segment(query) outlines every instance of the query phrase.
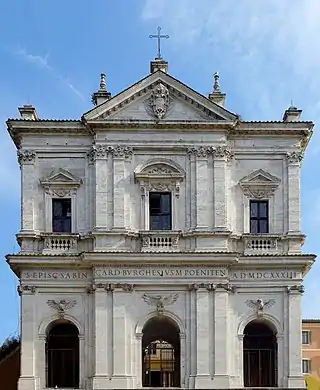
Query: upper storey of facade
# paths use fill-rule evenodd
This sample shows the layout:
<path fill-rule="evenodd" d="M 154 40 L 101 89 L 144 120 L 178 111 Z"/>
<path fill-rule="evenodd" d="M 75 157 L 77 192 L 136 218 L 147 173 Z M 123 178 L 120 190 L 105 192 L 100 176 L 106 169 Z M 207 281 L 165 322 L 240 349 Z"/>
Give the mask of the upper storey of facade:
<path fill-rule="evenodd" d="M 99 91 L 93 94 L 94 108 L 82 116 L 81 120 L 41 120 L 32 106 L 20 107 L 21 119 L 9 119 L 7 123 L 9 132 L 17 147 L 22 179 L 22 223 L 18 238 L 22 254 L 32 253 L 47 254 L 74 254 L 86 252 L 230 252 L 248 255 L 281 255 L 300 254 L 304 238 L 300 225 L 300 165 L 313 128 L 313 123 L 299 121 L 301 111 L 293 107 L 287 109 L 281 122 L 245 122 L 224 107 L 225 96 L 220 90 L 218 75 L 215 75 L 214 91 L 207 98 L 167 74 L 167 63 L 159 60 L 151 63 L 151 74 L 112 98 L 107 89 L 103 74 Z"/>

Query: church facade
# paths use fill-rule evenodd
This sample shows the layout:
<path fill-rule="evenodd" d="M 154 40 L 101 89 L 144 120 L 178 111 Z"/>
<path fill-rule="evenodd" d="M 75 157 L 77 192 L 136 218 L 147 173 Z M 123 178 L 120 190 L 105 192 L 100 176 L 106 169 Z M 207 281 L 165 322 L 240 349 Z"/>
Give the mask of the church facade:
<path fill-rule="evenodd" d="M 21 118 L 7 120 L 8 130 L 17 148 L 22 182 L 21 228 L 17 236 L 21 251 L 6 257 L 10 266 L 20 279 L 19 292 L 21 296 L 21 373 L 18 390 L 34 390 L 59 388 L 88 390 L 97 389 L 177 387 L 217 389 L 255 387 L 305 388 L 301 362 L 301 315 L 302 281 L 315 259 L 314 255 L 303 254 L 302 248 L 305 237 L 300 226 L 300 165 L 313 129 L 313 123 L 300 121 L 301 110 L 291 106 L 279 122 L 248 122 L 224 108 L 225 96 L 220 90 L 218 73 L 211 93 L 207 98 L 168 74 L 168 64 L 160 58 L 150 63 L 150 75 L 113 97 L 107 90 L 105 74 L 101 75 L 100 89 L 93 95 L 94 108 L 83 115 L 80 120 L 41 120 L 31 105 L 19 108 Z"/>

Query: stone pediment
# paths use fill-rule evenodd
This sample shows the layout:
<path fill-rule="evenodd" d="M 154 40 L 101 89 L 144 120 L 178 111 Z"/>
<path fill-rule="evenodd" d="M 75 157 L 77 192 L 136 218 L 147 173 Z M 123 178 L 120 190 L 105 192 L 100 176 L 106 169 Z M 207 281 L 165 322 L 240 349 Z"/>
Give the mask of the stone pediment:
<path fill-rule="evenodd" d="M 280 184 L 281 180 L 275 176 L 274 176 L 262 169 L 254 171 L 240 180 L 239 183 L 245 195 L 251 198 L 261 199 L 265 198 L 269 198 L 273 194 Z"/>
<path fill-rule="evenodd" d="M 224 121 L 233 122 L 237 120 L 237 116 L 198 93 L 176 79 L 161 71 L 157 71 L 127 89 L 84 114 L 83 118 L 87 121 L 103 120 L 118 121 L 177 121 L 186 122 L 184 121 L 209 122 Z"/>
<path fill-rule="evenodd" d="M 57 169 L 59 170 L 54 170 L 50 175 L 40 180 L 41 185 L 46 187 L 50 186 L 61 187 L 78 187 L 82 184 L 82 180 L 66 170 L 62 169 Z"/>

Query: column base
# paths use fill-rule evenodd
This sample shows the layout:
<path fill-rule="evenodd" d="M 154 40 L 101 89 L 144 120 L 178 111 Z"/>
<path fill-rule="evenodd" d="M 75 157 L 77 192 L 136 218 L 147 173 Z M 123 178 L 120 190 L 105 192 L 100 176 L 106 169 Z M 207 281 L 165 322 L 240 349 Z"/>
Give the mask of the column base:
<path fill-rule="evenodd" d="M 302 389 L 306 388 L 306 382 L 304 376 L 289 376 L 288 379 L 288 388 L 298 389 Z"/>
<path fill-rule="evenodd" d="M 212 379 L 210 375 L 197 375 L 195 378 L 195 389 L 212 389 L 213 384 Z"/>
<path fill-rule="evenodd" d="M 213 389 L 229 389 L 230 387 L 230 377 L 227 375 L 215 375 L 213 378 L 212 383 Z"/>
<path fill-rule="evenodd" d="M 95 390 L 103 390 L 107 388 L 109 388 L 111 378 L 110 377 L 101 375 L 102 376 L 94 376 L 92 379 L 92 389 Z"/>
<path fill-rule="evenodd" d="M 110 389 L 130 389 L 134 388 L 134 378 L 130 376 L 123 376 L 117 375 L 119 376 L 112 376 L 110 379 L 108 387 Z"/>
<path fill-rule="evenodd" d="M 40 388 L 39 383 L 39 379 L 33 376 L 21 376 L 18 381 L 18 390 L 37 390 Z"/>

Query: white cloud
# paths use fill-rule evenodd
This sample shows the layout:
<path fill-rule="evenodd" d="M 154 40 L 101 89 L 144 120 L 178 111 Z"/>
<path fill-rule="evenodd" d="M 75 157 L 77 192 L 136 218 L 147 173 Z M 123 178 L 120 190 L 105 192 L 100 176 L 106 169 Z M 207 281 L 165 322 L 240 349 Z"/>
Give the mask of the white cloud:
<path fill-rule="evenodd" d="M 18 56 L 23 60 L 45 70 L 49 71 L 52 75 L 52 76 L 56 78 L 74 93 L 83 100 L 85 99 L 84 95 L 65 77 L 64 77 L 55 70 L 48 62 L 49 55 L 47 53 L 45 56 L 37 55 L 32 54 L 27 52 L 26 49 L 19 49 L 14 53 Z"/>

